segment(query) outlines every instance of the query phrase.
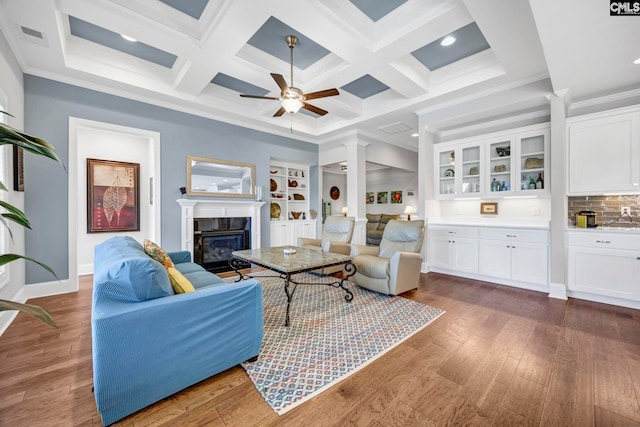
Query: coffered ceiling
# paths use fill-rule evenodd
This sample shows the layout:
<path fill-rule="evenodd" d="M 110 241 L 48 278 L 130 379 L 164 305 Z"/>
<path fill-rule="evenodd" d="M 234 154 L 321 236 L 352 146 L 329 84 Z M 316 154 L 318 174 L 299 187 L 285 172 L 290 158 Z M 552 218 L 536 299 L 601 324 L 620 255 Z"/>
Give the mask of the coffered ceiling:
<path fill-rule="evenodd" d="M 227 122 L 297 138 L 321 144 L 356 130 L 374 139 L 412 149 L 416 149 L 417 111 L 429 117 L 430 128 L 436 132 L 513 114 L 548 115 L 548 92 L 569 89 L 572 100 L 636 89 L 640 86 L 640 66 L 631 64 L 640 54 L 640 17 L 609 17 L 608 6 L 594 0 L 378 0 L 307 0 L 302 2 L 273 0 L 0 0 L 0 27 L 24 72 Z M 273 118 L 280 102 L 239 97 L 240 93 L 279 98 L 280 89 L 269 73 L 281 74 L 290 85 L 289 50 L 284 38 L 290 33 L 300 38 L 294 52 L 294 85 L 306 93 L 337 87 L 340 95 L 309 101 L 330 113 L 323 116 L 305 110 Z M 452 34 L 457 40 L 449 46 L 441 46 L 442 39 Z M 127 42 L 121 34 L 137 40 Z"/>

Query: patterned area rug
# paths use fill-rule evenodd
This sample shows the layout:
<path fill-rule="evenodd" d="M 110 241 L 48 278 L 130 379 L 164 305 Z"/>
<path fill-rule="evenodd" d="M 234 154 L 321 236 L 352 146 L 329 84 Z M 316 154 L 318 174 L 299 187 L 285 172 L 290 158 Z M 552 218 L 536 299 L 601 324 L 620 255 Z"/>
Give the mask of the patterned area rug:
<path fill-rule="evenodd" d="M 268 404 L 280 415 L 285 413 L 364 367 L 423 328 L 443 314 L 442 310 L 400 297 L 386 296 L 348 284 L 354 295 L 352 303 L 345 302 L 345 293 L 342 289 L 321 285 L 302 285 L 296 290 L 291 307 L 291 326 L 285 328 L 286 299 L 282 279 L 274 277 L 256 277 L 264 286 L 264 339 L 258 361 L 242 365 Z M 294 277 L 301 282 L 318 282 L 326 279 L 316 275 L 305 273 Z M 274 273 L 262 272 L 255 275 L 269 275 Z"/>

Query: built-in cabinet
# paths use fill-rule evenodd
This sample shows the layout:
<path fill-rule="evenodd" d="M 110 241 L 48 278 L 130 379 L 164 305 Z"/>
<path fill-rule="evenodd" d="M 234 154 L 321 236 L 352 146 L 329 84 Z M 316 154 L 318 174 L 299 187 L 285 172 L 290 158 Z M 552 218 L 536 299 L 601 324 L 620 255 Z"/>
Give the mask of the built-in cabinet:
<path fill-rule="evenodd" d="M 486 228 L 479 231 L 479 273 L 483 275 L 508 279 L 520 282 L 542 285 L 548 285 L 548 231 L 495 228 Z"/>
<path fill-rule="evenodd" d="M 569 231 L 567 236 L 568 250 L 567 288 L 570 296 L 617 304 L 621 302 L 608 298 L 630 301 L 640 302 L 640 234 L 617 232 L 608 233 L 584 231 Z"/>
<path fill-rule="evenodd" d="M 603 113 L 585 115 L 567 120 L 568 194 L 573 195 L 589 195 L 613 192 L 627 193 L 640 191 L 640 111 L 626 109 L 614 110 Z"/>
<path fill-rule="evenodd" d="M 549 270 L 548 247 L 549 234 L 547 229 L 504 228 L 500 227 L 469 226 L 429 225 L 428 230 L 429 249 L 428 256 L 429 269 L 432 271 L 491 281 L 498 283 L 530 289 L 548 291 L 548 274 Z"/>
<path fill-rule="evenodd" d="M 316 221 L 311 219 L 309 208 L 310 189 L 309 170 L 307 166 L 276 161 L 272 161 L 270 167 L 270 186 L 269 191 L 271 226 L 271 246 L 296 245 L 299 237 L 315 238 L 317 234 L 316 229 Z"/>
<path fill-rule="evenodd" d="M 431 266 L 434 267 L 470 273 L 478 273 L 478 234 L 476 229 L 464 227 L 434 227 L 429 227 L 430 251 L 430 256 Z"/>
<path fill-rule="evenodd" d="M 435 194 L 438 199 L 465 198 L 498 198 L 519 195 L 549 195 L 549 183 L 546 181 L 549 175 L 549 125 L 545 124 L 532 126 L 439 144 L 435 145 Z"/>

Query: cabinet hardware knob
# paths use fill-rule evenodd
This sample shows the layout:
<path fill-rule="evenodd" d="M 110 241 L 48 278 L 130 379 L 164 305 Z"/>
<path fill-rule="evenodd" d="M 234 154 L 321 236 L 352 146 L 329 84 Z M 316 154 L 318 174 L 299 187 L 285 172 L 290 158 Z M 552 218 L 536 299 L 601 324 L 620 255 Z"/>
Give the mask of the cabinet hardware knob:
<path fill-rule="evenodd" d="M 608 244 L 612 242 L 608 240 L 607 240 L 596 240 L 597 244 L 598 243 Z"/>
<path fill-rule="evenodd" d="M 517 237 L 517 235 L 506 235 L 506 237 L 513 238 Z"/>
<path fill-rule="evenodd" d="M 454 234 L 457 232 L 453 231 L 448 231 L 449 234 Z"/>

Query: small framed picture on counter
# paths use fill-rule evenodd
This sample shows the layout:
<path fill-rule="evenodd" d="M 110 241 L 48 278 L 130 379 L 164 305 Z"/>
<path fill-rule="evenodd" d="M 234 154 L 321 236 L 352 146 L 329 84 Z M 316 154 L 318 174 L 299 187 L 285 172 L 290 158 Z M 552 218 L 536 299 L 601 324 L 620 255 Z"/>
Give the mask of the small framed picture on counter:
<path fill-rule="evenodd" d="M 480 207 L 480 213 L 482 214 L 493 215 L 497 215 L 498 213 L 498 206 L 497 202 L 481 202 Z"/>

